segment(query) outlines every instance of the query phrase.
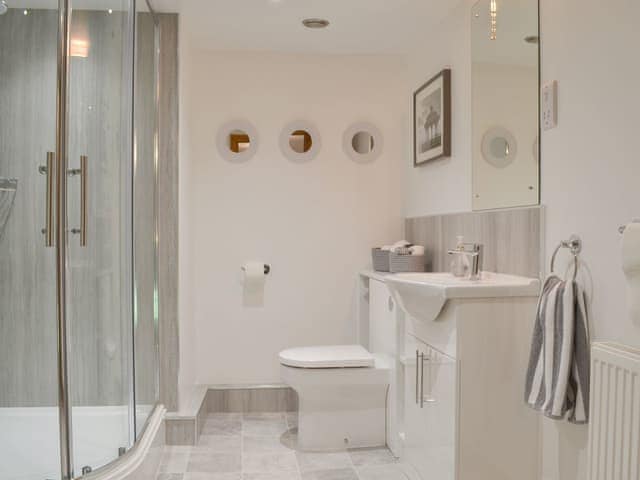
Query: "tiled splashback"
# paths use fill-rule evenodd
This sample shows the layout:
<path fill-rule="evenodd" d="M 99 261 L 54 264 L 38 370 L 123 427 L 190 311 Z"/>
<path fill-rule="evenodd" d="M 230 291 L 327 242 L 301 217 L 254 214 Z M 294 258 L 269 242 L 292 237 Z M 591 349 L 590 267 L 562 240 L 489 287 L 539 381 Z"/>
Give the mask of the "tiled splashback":
<path fill-rule="evenodd" d="M 406 239 L 412 243 L 425 246 L 427 270 L 436 272 L 449 270 L 451 259 L 446 252 L 456 246 L 458 235 L 463 235 L 466 242 L 480 243 L 484 245 L 484 255 L 483 270 L 534 277 L 541 276 L 543 248 L 542 239 L 544 215 L 543 207 L 526 208 L 440 215 L 411 218 L 405 220 Z"/>

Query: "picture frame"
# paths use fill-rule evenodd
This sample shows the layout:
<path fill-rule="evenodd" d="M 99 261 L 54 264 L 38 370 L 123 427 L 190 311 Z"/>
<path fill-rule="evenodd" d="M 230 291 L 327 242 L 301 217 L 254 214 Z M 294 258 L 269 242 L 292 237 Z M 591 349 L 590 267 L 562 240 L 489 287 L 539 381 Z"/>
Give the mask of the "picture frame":
<path fill-rule="evenodd" d="M 451 156 L 451 69 L 444 69 L 430 79 L 415 92 L 413 98 L 413 135 L 414 167 L 420 166 L 437 159 Z"/>

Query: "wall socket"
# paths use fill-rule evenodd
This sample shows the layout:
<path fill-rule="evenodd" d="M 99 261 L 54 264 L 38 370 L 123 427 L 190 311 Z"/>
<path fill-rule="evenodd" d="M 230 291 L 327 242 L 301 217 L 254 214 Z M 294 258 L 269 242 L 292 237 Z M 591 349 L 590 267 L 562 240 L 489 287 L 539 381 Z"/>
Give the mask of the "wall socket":
<path fill-rule="evenodd" d="M 554 80 L 542 86 L 541 99 L 541 111 L 542 129 L 547 130 L 554 129 L 557 125 L 557 81 Z"/>

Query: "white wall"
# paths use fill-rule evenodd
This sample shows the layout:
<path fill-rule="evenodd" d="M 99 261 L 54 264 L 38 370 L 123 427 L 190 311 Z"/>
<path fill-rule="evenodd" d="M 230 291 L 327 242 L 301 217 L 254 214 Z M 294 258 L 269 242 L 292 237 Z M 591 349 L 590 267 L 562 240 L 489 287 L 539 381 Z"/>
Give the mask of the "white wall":
<path fill-rule="evenodd" d="M 404 64 L 397 58 L 369 56 L 324 56 L 214 52 L 189 47 L 181 59 L 181 88 L 183 93 L 182 170 L 190 179 L 182 184 L 182 220 L 188 223 L 181 246 L 181 331 L 193 334 L 193 342 L 181 349 L 181 379 L 193 378 L 197 383 L 236 384 L 279 382 L 278 352 L 285 347 L 319 344 L 336 344 L 355 341 L 354 293 L 357 272 L 370 262 L 370 247 L 396 240 L 402 231 L 399 159 L 403 156 L 403 121 L 406 116 Z M 256 127 L 260 136 L 258 154 L 247 164 L 231 164 L 219 157 L 214 139 L 220 125 L 235 117 L 247 117 Z M 322 150 L 312 163 L 292 164 L 280 153 L 278 141 L 282 127 L 299 117 L 314 122 L 322 137 Z M 342 150 L 342 133 L 353 121 L 368 120 L 377 125 L 384 135 L 384 153 L 374 164 L 354 164 Z M 272 274 L 267 278 L 264 308 L 243 308 L 240 266 L 252 258 L 272 264 Z"/>
<path fill-rule="evenodd" d="M 640 3 L 626 0 L 614 0 L 609 2 L 569 0 L 562 1 L 542 0 L 541 11 L 542 35 L 542 81 L 559 80 L 559 127 L 542 134 L 542 202 L 546 207 L 546 224 L 547 262 L 556 243 L 575 232 L 583 238 L 583 281 L 592 292 L 593 340 L 613 340 L 640 347 L 640 328 L 632 324 L 626 315 L 624 281 L 620 265 L 620 238 L 616 227 L 640 215 L 640 156 L 637 140 L 640 129 L 640 59 L 636 52 Z M 462 2 L 435 32 L 432 44 L 437 45 L 436 51 L 415 60 L 419 66 L 411 67 L 413 87 L 447 64 L 452 65 L 454 82 L 454 106 L 453 159 L 416 169 L 407 167 L 407 190 L 405 194 L 405 213 L 408 217 L 471 209 L 471 176 L 470 133 L 467 123 L 470 116 L 470 74 L 469 11 L 471 3 Z M 585 474 L 587 428 L 544 420 L 544 480 L 584 480 Z"/>
<path fill-rule="evenodd" d="M 625 303 L 625 283 L 620 266 L 620 238 L 617 227 L 640 215 L 640 154 L 637 141 L 640 130 L 640 58 L 633 50 L 638 44 L 638 19 L 640 15 L 640 3 L 627 0 L 614 0 L 606 2 L 571 0 L 561 1 L 543 0 L 541 8 L 542 18 L 542 81 L 559 80 L 559 127 L 542 134 L 542 201 L 547 207 L 547 253 L 561 239 L 574 232 L 583 237 L 584 249 L 581 257 L 584 262 L 585 283 L 593 283 L 592 306 L 593 338 L 597 340 L 613 340 L 640 347 L 640 328 L 633 325 L 627 317 Z M 564 480 L 585 479 L 587 428 L 545 422 L 545 479 Z"/>

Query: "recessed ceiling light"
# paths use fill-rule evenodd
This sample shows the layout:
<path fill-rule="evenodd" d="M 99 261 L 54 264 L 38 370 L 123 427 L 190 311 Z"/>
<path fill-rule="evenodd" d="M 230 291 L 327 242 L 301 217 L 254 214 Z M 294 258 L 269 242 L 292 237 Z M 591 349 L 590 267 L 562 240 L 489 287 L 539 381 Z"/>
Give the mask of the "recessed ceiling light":
<path fill-rule="evenodd" d="M 306 27 L 312 29 L 322 29 L 328 27 L 330 23 L 329 21 L 325 19 L 313 18 L 303 19 L 302 24 Z"/>

